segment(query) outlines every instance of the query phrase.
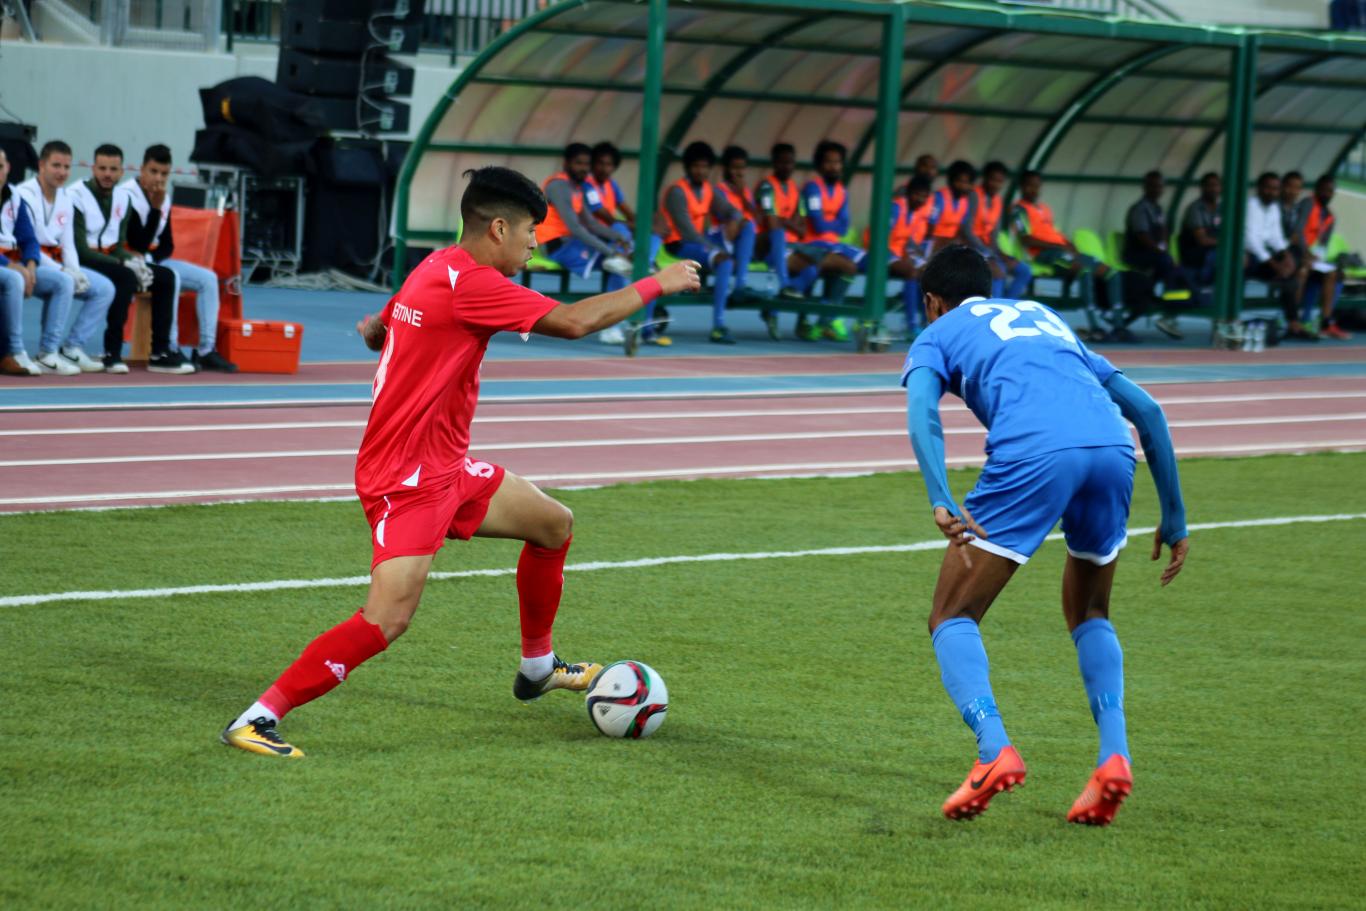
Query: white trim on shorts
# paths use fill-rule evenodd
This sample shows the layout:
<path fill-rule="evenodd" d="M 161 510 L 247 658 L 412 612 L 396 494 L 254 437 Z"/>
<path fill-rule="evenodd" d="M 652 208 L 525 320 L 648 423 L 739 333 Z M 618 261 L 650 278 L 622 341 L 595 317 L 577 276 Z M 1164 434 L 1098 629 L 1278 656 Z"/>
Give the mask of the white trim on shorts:
<path fill-rule="evenodd" d="M 1028 562 L 1029 557 L 983 539 L 970 537 L 968 543 L 987 552 L 1000 556 L 1022 565 Z"/>
<path fill-rule="evenodd" d="M 1069 555 L 1075 558 L 1088 561 L 1098 566 L 1104 566 L 1115 561 L 1121 551 L 1127 544 L 1127 535 L 1105 555 L 1091 553 L 1079 552 L 1067 547 Z"/>

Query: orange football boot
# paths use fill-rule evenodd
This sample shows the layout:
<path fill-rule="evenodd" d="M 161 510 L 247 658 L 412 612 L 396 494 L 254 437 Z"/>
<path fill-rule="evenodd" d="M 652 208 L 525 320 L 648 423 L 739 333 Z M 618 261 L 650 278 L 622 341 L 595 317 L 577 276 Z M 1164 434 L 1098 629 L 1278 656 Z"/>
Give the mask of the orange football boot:
<path fill-rule="evenodd" d="M 1027 772 L 1025 764 L 1013 746 L 1006 746 L 991 763 L 977 761 L 967 779 L 943 804 L 942 811 L 948 819 L 965 820 L 974 818 L 986 810 L 991 799 L 999 793 L 1011 790 L 1024 782 Z"/>
<path fill-rule="evenodd" d="M 1082 793 L 1073 804 L 1067 816 L 1068 822 L 1088 825 L 1105 826 L 1110 824 L 1124 800 L 1131 794 L 1133 783 L 1130 762 L 1121 754 L 1114 754 L 1094 772 Z"/>

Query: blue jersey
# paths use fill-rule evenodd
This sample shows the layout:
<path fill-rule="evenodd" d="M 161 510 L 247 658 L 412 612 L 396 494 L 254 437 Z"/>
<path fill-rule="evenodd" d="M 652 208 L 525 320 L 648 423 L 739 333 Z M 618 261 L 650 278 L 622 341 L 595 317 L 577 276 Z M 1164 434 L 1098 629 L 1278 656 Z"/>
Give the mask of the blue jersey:
<path fill-rule="evenodd" d="M 970 298 L 925 328 L 910 349 L 902 373 L 903 386 L 912 368 L 927 367 L 942 377 L 948 390 L 959 396 L 987 429 L 986 453 L 993 459 L 1010 462 L 1075 447 L 1134 446 L 1118 407 L 1102 385 L 1118 370 L 1104 358 L 1086 349 L 1058 314 L 1034 301 Z"/>

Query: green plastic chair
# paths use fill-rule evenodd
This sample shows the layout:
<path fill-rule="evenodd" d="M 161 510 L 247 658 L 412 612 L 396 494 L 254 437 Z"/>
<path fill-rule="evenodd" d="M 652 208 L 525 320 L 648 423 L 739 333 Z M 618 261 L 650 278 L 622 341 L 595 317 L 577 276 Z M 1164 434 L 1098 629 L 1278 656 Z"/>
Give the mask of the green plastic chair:
<path fill-rule="evenodd" d="M 998 245 L 1002 253 L 1010 257 L 1026 263 L 1030 266 L 1032 274 L 1036 277 L 1053 277 L 1056 271 L 1050 266 L 1033 262 L 1013 233 L 1003 231 L 998 234 Z"/>
<path fill-rule="evenodd" d="M 1099 233 L 1088 229 L 1079 229 L 1074 233 L 1073 242 L 1079 253 L 1088 256 L 1113 269 L 1120 268 L 1118 264 L 1111 258 Z"/>

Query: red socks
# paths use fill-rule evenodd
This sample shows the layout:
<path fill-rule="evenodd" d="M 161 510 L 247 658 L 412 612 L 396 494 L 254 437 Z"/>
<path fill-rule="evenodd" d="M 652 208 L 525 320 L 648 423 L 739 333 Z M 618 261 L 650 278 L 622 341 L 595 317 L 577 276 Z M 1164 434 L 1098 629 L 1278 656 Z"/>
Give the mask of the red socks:
<path fill-rule="evenodd" d="M 559 549 L 540 548 L 529 543 L 524 545 L 517 567 L 516 582 L 519 599 L 523 657 L 537 657 L 551 653 L 551 632 L 560 601 L 564 583 L 563 568 L 572 539 L 572 534 Z"/>
<path fill-rule="evenodd" d="M 288 712 L 327 693 L 340 683 L 360 664 L 387 648 L 388 643 L 378 626 L 365 620 L 360 610 L 355 615 L 314 639 L 259 700 L 280 719 Z"/>

